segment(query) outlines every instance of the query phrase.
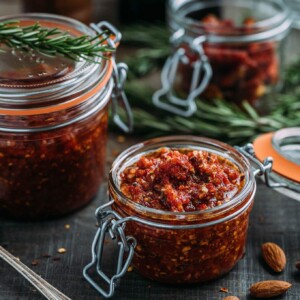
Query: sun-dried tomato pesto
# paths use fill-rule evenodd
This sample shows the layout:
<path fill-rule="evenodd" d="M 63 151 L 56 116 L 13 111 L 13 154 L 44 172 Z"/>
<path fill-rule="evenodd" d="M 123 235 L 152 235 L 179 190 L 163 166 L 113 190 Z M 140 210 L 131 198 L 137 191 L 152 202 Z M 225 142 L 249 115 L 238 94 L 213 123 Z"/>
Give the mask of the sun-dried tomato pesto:
<path fill-rule="evenodd" d="M 215 279 L 230 271 L 243 256 L 245 252 L 249 215 L 252 207 L 256 186 L 250 166 L 242 155 L 230 146 L 220 142 L 200 137 L 181 136 L 158 138 L 133 146 L 117 158 L 112 167 L 109 180 L 109 190 L 113 201 L 112 208 L 118 215 L 127 220 L 124 230 L 127 236 L 135 237 L 137 243 L 134 254 L 132 264 L 133 268 L 141 274 L 151 279 L 172 284 L 177 284 L 203 282 Z"/>
<path fill-rule="evenodd" d="M 79 208 L 88 203 L 97 192 L 103 177 L 106 148 L 108 115 L 106 106 L 103 111 L 84 121 L 54 131 L 20 134 L 0 133 L 0 216 L 30 220 L 60 216 Z"/>
<path fill-rule="evenodd" d="M 198 211 L 221 205 L 229 200 L 240 191 L 244 184 L 244 176 L 238 168 L 232 162 L 225 158 L 210 152 L 197 150 L 179 150 L 163 148 L 141 157 L 134 165 L 129 166 L 121 173 L 121 191 L 128 197 L 134 201 L 144 206 L 161 210 L 180 212 Z"/>
<path fill-rule="evenodd" d="M 80 208 L 89 202 L 96 195 L 103 177 L 107 137 L 108 113 L 108 103 L 110 99 L 112 89 L 110 61 L 104 60 L 98 64 L 92 64 L 84 60 L 74 61 L 63 56 L 48 56 L 32 49 L 12 49 L 8 47 L 0 56 L 0 212 L 1 216 L 10 217 L 20 220 L 34 220 L 60 216 Z M 37 16 L 20 16 L 20 26 L 29 26 L 39 22 L 42 27 L 53 28 L 58 28 L 75 36 L 84 34 L 93 35 L 93 30 L 81 23 L 53 15 L 41 17 Z"/>
<path fill-rule="evenodd" d="M 216 43 L 205 42 L 203 45 L 204 52 L 207 57 L 212 68 L 212 77 L 207 87 L 200 96 L 205 99 L 223 99 L 231 102 L 240 103 L 245 100 L 253 104 L 268 92 L 272 86 L 276 86 L 279 80 L 280 64 L 278 54 L 278 42 L 269 40 L 260 42 L 238 42 L 232 43 L 228 42 Z M 229 36 L 245 36 L 256 33 L 255 25 L 256 21 L 250 17 L 244 19 L 239 29 L 232 19 L 220 19 L 214 15 L 210 14 L 200 20 L 204 30 L 207 35 L 219 35 L 224 37 Z M 190 49 L 188 45 L 181 45 L 186 51 L 187 55 L 190 59 L 190 64 L 180 64 L 180 71 L 182 79 L 182 87 L 185 91 L 189 91 L 192 77 L 192 65 L 198 59 L 197 54 Z"/>

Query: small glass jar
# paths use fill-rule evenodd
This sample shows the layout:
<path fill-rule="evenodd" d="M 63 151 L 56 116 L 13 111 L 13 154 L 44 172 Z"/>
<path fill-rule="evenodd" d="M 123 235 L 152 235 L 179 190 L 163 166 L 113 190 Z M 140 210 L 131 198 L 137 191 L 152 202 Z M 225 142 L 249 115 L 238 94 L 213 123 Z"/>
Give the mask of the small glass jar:
<path fill-rule="evenodd" d="M 154 139 L 131 147 L 122 153 L 114 162 L 109 177 L 109 192 L 111 201 L 99 209 L 96 213 L 100 227 L 93 244 L 93 261 L 84 270 L 84 276 L 103 296 L 110 297 L 113 293 L 114 281 L 125 273 L 132 258 L 132 265 L 137 272 L 151 279 L 172 284 L 180 284 L 202 282 L 215 279 L 230 271 L 244 255 L 247 235 L 249 217 L 253 204 L 256 187 L 255 175 L 248 160 L 236 149 L 221 142 L 206 138 L 191 136 L 174 136 Z M 197 150 L 204 150 L 218 155 L 227 159 L 235 165 L 245 177 L 245 183 L 238 194 L 225 204 L 201 211 L 187 212 L 171 212 L 146 207 L 135 202 L 125 196 L 120 190 L 121 180 L 120 175 L 126 167 L 132 165 L 142 156 L 153 152 L 164 147 L 168 147 L 172 149 Z M 109 281 L 107 276 L 103 273 L 101 264 L 105 236 L 107 232 L 119 241 L 120 251 L 116 275 Z M 96 284 L 89 274 L 89 270 L 95 266 L 99 276 L 111 285 L 108 293 Z M 127 259 L 122 263 L 124 251 L 127 251 Z M 106 210 L 109 205 L 112 209 Z"/>
<path fill-rule="evenodd" d="M 178 1 L 168 0 L 167 13 L 170 29 L 172 34 L 171 41 L 174 51 L 173 55 L 168 59 L 162 72 L 163 89 L 155 93 L 153 100 L 156 105 L 171 112 L 185 116 L 189 116 L 195 112 L 196 108 L 194 100 L 199 96 L 204 100 L 219 99 L 239 104 L 243 101 L 247 101 L 259 110 L 265 112 L 274 104 L 269 101 L 272 97 L 266 97 L 279 90 L 282 85 L 282 73 L 284 40 L 290 29 L 292 19 L 289 10 L 282 2 L 274 0 L 260 1 L 253 0 L 245 1 L 228 0 L 224 1 L 206 0 L 202 1 L 194 0 L 184 0 Z"/>
<path fill-rule="evenodd" d="M 126 78 L 126 66 L 115 64 L 114 56 L 107 60 L 99 59 L 96 64 L 83 60 L 76 62 L 61 56 L 49 57 L 32 50 L 8 49 L 0 55 L 0 212 L 2 216 L 28 220 L 41 219 L 63 215 L 79 208 L 88 203 L 96 194 L 103 177 L 107 137 L 108 107 L 111 98 L 115 108 L 120 97 L 124 95 L 117 80 L 118 77 Z M 18 20 L 21 26 L 28 26 L 38 22 L 42 26 L 64 30 L 75 36 L 85 35 L 96 36 L 95 31 L 80 22 L 61 16 L 41 14 L 23 14 L 25 15 L 4 17 L 0 21 Z M 92 27 L 101 33 L 104 28 L 114 28 L 107 23 L 100 23 Z M 112 45 L 118 42 L 119 34 L 115 32 L 115 38 L 108 41 Z M 127 106 L 126 98 L 121 98 Z M 121 122 L 116 114 L 116 120 Z"/>
<path fill-rule="evenodd" d="M 262 176 L 267 186 L 284 192 L 290 191 L 299 196 L 299 165 L 293 167 L 293 176 L 298 185 L 288 183 L 281 178 L 275 181 L 272 170 L 273 164 L 273 158 L 264 156 L 275 153 L 266 151 L 266 145 L 270 142 L 269 135 L 257 139 L 254 144 L 248 144 L 242 147 L 233 147 L 218 141 L 206 138 L 193 136 L 178 136 L 158 138 L 134 145 L 120 154 L 113 163 L 109 176 L 109 191 L 110 201 L 97 208 L 96 215 L 99 226 L 92 245 L 92 261 L 83 269 L 83 274 L 87 281 L 104 297 L 108 298 L 113 295 L 117 280 L 126 274 L 128 268 L 131 264 L 136 271 L 148 278 L 161 282 L 172 284 L 178 284 L 199 283 L 215 279 L 230 271 L 244 255 L 248 228 L 249 216 L 251 211 L 256 190 L 255 175 Z M 142 157 L 154 153 L 156 158 L 157 151 L 165 147 L 175 150 L 181 150 L 185 153 L 190 150 L 202 150 L 224 158 L 237 167 L 245 177 L 244 184 L 235 196 L 228 201 L 212 208 L 189 212 L 174 212 L 146 207 L 126 197 L 122 192 L 122 185 L 124 178 L 124 170 L 128 170 L 126 182 L 131 173 L 129 166 L 133 166 Z M 273 140 L 284 152 L 284 156 L 299 163 L 299 150 L 300 128 L 292 128 L 278 131 L 274 133 Z M 105 272 L 105 248 L 111 240 L 116 240 L 115 247 L 118 247 L 115 271 Z M 142 162 L 146 166 L 141 169 L 141 174 L 152 174 L 144 172 L 151 158 Z M 277 166 L 274 171 L 282 172 Z M 101 281 L 95 280 L 95 276 L 100 277 Z M 156 192 L 161 188 L 159 183 Z M 258 151 L 257 157 L 254 150 Z"/>

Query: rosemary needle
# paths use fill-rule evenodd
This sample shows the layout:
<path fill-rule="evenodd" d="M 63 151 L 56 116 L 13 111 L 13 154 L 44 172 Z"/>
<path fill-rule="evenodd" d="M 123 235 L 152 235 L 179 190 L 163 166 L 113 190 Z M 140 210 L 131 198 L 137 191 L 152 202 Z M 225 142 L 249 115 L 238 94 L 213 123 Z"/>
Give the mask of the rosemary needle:
<path fill-rule="evenodd" d="M 106 42 L 108 37 L 106 31 L 93 37 L 86 35 L 78 37 L 71 36 L 68 32 L 62 31 L 57 28 L 50 29 L 42 27 L 39 23 L 29 26 L 20 26 L 18 22 L 14 21 L 9 21 L 7 22 L 0 22 L 0 46 L 5 45 L 11 48 L 21 48 L 27 50 L 32 49 L 48 56 L 55 56 L 59 54 L 67 57 L 73 60 L 78 61 L 80 58 L 97 63 L 99 57 L 106 58 L 108 53 L 114 51 L 114 48 L 110 47 Z"/>

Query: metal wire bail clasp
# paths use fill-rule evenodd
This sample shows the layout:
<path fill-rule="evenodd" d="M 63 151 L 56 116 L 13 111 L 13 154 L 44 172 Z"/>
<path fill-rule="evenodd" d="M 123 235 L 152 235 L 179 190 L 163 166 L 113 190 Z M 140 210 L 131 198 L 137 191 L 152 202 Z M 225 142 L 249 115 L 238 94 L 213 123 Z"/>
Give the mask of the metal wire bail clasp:
<path fill-rule="evenodd" d="M 185 33 L 183 29 L 180 29 L 175 32 L 171 38 L 171 42 L 177 49 L 173 55 L 168 58 L 162 70 L 161 76 L 162 88 L 154 93 L 153 98 L 153 103 L 158 107 L 165 110 L 184 117 L 190 117 L 197 109 L 195 98 L 199 96 L 207 86 L 212 76 L 212 70 L 207 57 L 205 54 L 202 46 L 206 39 L 205 35 L 198 37 L 189 41 L 185 41 Z M 184 99 L 175 96 L 173 92 L 178 71 L 179 63 L 186 65 L 190 65 L 192 69 L 192 77 L 188 97 Z M 190 48 L 196 55 L 197 59 L 192 61 L 186 53 L 186 49 L 179 45 L 183 42 L 187 42 Z"/>
<path fill-rule="evenodd" d="M 272 171 L 273 164 L 273 160 L 272 157 L 268 157 L 262 162 L 259 161 L 255 156 L 254 148 L 252 144 L 250 143 L 242 147 L 235 146 L 236 149 L 248 159 L 253 166 L 254 168 L 253 175 L 264 176 L 265 183 L 267 187 L 274 188 L 289 188 L 289 186 L 285 183 L 281 183 L 275 182 L 270 179 L 270 174 Z"/>
<path fill-rule="evenodd" d="M 92 245 L 92 261 L 83 269 L 83 276 L 103 297 L 108 298 L 112 297 L 118 280 L 126 273 L 133 257 L 135 246 L 136 248 L 136 241 L 133 237 L 125 235 L 124 231 L 126 223 L 117 213 L 107 208 L 115 201 L 111 201 L 103 205 L 96 210 L 96 216 L 99 226 Z M 103 254 L 106 236 L 109 236 L 111 240 L 116 240 L 119 248 L 116 268 L 116 272 L 110 277 L 103 271 Z M 102 280 L 99 284 L 93 279 L 89 272 L 93 269 Z M 109 285 L 107 289 L 103 288 L 103 284 Z M 126 258 L 123 257 L 126 252 Z"/>
<path fill-rule="evenodd" d="M 111 58 L 113 66 L 113 71 L 114 89 L 112 93 L 112 113 L 115 124 L 125 132 L 132 132 L 133 128 L 133 117 L 131 109 L 126 95 L 124 91 L 124 86 L 127 76 L 128 68 L 125 63 L 116 63 L 115 56 L 115 52 L 113 52 Z M 114 36 L 112 37 L 106 35 L 108 44 L 113 48 L 116 49 L 118 44 L 120 41 L 122 36 L 120 32 L 112 25 L 109 22 L 103 21 L 97 24 L 91 23 L 90 25 L 94 30 L 100 34 L 102 34 L 108 30 Z M 126 121 L 120 116 L 120 111 L 124 109 Z"/>

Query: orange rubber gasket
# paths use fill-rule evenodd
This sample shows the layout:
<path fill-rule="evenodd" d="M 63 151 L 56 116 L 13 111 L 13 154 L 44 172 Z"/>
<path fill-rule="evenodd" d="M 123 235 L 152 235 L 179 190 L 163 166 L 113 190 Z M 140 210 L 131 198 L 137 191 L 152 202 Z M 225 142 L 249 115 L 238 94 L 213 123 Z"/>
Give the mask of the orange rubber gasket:
<path fill-rule="evenodd" d="M 94 95 L 104 87 L 108 82 L 111 77 L 113 70 L 113 66 L 111 58 L 108 62 L 108 67 L 104 77 L 95 87 L 88 92 L 83 95 L 65 103 L 58 104 L 58 105 L 41 108 L 27 109 L 26 110 L 22 109 L 0 109 L 0 115 L 20 116 L 25 115 L 32 115 L 45 114 L 67 109 L 83 102 L 89 98 Z M 59 24 L 59 29 L 63 29 L 63 30 L 71 32 L 77 35 L 81 32 L 77 30 L 68 26 L 64 26 L 63 24 L 60 24 L 49 22 L 39 20 L 39 23 L 44 26 L 53 27 L 58 27 Z M 22 25 L 26 25 L 28 26 L 34 24 L 35 20 L 21 20 Z M 118 47 L 118 44 L 115 45 Z"/>
<path fill-rule="evenodd" d="M 98 85 L 88 92 L 83 95 L 65 103 L 58 104 L 58 105 L 41 108 L 35 109 L 0 109 L 0 115 L 20 116 L 25 115 L 32 115 L 45 114 L 54 112 L 70 108 L 83 102 L 89 98 L 90 97 L 94 95 L 104 87 L 108 82 L 111 76 L 113 67 L 110 59 L 109 62 L 108 69 L 103 79 Z"/>
<path fill-rule="evenodd" d="M 269 133 L 258 136 L 254 141 L 253 144 L 256 157 L 262 162 L 266 157 L 270 156 L 274 159 L 273 170 L 280 175 L 298 183 L 300 183 L 300 166 L 293 162 L 288 160 L 275 150 L 272 144 L 272 137 L 274 133 Z"/>

